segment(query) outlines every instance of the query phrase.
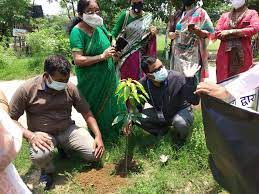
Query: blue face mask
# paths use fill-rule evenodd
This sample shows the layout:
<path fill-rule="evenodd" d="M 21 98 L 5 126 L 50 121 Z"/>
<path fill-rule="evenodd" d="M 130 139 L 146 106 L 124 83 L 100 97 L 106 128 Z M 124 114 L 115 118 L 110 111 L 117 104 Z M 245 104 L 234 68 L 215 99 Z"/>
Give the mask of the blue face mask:
<path fill-rule="evenodd" d="M 155 76 L 155 81 L 160 82 L 162 82 L 167 79 L 168 75 L 168 72 L 164 66 L 163 68 L 162 68 L 158 71 L 154 73 L 153 74 L 154 78 Z"/>
<path fill-rule="evenodd" d="M 51 81 L 51 82 L 50 84 L 47 80 L 46 82 L 47 86 L 52 89 L 59 91 L 66 89 L 67 85 L 67 83 L 59 82 L 56 81 L 52 79 L 52 78 L 49 74 L 49 77 Z"/>

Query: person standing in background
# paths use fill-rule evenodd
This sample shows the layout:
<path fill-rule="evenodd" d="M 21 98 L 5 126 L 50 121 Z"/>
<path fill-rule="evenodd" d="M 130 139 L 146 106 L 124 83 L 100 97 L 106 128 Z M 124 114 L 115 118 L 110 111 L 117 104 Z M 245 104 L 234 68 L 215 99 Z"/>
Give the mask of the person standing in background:
<path fill-rule="evenodd" d="M 252 36 L 256 34 L 259 30 L 259 20 L 258 13 L 254 10 L 249 10 L 246 4 L 246 0 L 231 0 L 232 6 L 232 10 L 229 12 L 223 14 L 219 20 L 216 27 L 216 38 L 222 41 L 221 42 L 217 55 L 216 62 L 216 67 L 217 81 L 219 82 L 232 76 L 243 72 L 248 70 L 252 66 L 253 62 L 253 57 L 251 43 Z"/>
<path fill-rule="evenodd" d="M 157 52 L 156 47 L 156 28 L 150 24 L 153 22 L 153 17 L 151 13 L 145 12 L 143 10 L 144 0 L 130 0 L 131 8 L 127 10 L 122 11 L 112 31 L 112 35 L 117 39 L 121 36 L 126 39 L 128 43 L 126 47 L 121 51 L 121 56 L 117 66 L 119 74 L 121 79 L 131 78 L 135 80 L 139 80 L 143 75 L 140 65 L 141 64 L 142 56 L 156 56 Z"/>
<path fill-rule="evenodd" d="M 79 0 L 77 12 L 78 10 L 79 17 L 74 20 L 69 27 L 70 41 L 70 45 L 72 50 L 73 58 L 76 67 L 75 69 L 78 81 L 78 85 L 77 86 L 81 94 L 90 105 L 92 111 L 97 121 L 104 138 L 105 139 L 117 137 L 121 128 L 119 124 L 113 127 L 112 128 L 112 123 L 118 112 L 126 111 L 126 105 L 122 102 L 117 103 L 117 98 L 115 95 L 115 90 L 119 84 L 119 80 L 115 69 L 115 65 L 112 57 L 116 54 L 115 48 L 111 47 L 110 38 L 110 34 L 106 29 L 103 23 L 103 19 L 100 15 L 100 10 L 97 1 L 93 0 Z"/>
<path fill-rule="evenodd" d="M 186 66 L 201 65 L 201 70 L 197 74 L 197 78 L 201 81 L 208 76 L 207 61 L 208 60 L 207 41 L 214 32 L 213 25 L 210 18 L 205 10 L 201 8 L 201 4 L 195 0 L 182 0 L 183 4 L 183 9 L 178 15 L 175 26 L 175 31 L 170 34 L 171 39 L 175 39 L 172 61 L 173 70 L 183 72 L 183 67 Z"/>

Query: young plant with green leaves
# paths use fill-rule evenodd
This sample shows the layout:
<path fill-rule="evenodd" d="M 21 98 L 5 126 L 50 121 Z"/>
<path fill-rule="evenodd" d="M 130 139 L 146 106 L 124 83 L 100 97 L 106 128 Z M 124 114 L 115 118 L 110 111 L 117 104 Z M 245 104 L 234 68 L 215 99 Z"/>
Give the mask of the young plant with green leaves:
<path fill-rule="evenodd" d="M 138 111 L 138 107 L 143 108 L 149 97 L 143 86 L 137 81 L 133 80 L 129 78 L 128 80 L 122 80 L 120 84 L 118 86 L 115 92 L 115 94 L 118 98 L 118 102 L 121 101 L 125 102 L 125 104 L 127 104 L 128 111 L 122 112 L 120 112 L 116 118 L 114 120 L 112 125 L 115 125 L 121 122 L 123 122 L 123 127 L 124 133 L 126 136 L 125 163 L 125 172 L 127 175 L 128 171 L 128 162 L 131 162 L 133 157 L 133 147 L 129 155 L 129 134 L 133 132 L 132 127 L 133 129 L 135 123 L 140 124 L 140 119 L 145 117 L 147 116 L 143 114 Z"/>
<path fill-rule="evenodd" d="M 128 111 L 122 112 L 120 112 L 116 118 L 114 120 L 112 125 L 115 125 L 121 122 L 123 122 L 123 126 L 125 127 L 130 123 L 136 123 L 140 124 L 139 118 L 145 118 L 146 116 L 138 111 L 139 107 L 143 108 L 149 97 L 143 86 L 137 81 L 129 78 L 128 80 L 122 80 L 118 86 L 115 92 L 115 94 L 118 98 L 118 102 L 122 101 L 126 103 L 128 107 Z"/>

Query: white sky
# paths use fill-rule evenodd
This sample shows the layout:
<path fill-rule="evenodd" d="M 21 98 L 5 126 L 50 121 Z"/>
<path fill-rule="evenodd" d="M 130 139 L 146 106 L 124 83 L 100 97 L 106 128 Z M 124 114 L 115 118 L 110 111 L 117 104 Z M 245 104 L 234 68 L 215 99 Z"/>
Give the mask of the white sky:
<path fill-rule="evenodd" d="M 62 12 L 62 9 L 60 7 L 58 2 L 48 3 L 48 1 L 46 0 L 35 0 L 35 5 L 42 5 L 43 11 L 45 16 L 46 15 L 56 15 Z"/>

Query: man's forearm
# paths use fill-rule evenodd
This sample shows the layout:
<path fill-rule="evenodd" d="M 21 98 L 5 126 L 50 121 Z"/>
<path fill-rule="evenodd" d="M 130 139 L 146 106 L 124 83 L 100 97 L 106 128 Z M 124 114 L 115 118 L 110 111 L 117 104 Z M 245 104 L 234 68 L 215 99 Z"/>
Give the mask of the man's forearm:
<path fill-rule="evenodd" d="M 98 126 L 97 122 L 93 115 L 91 111 L 87 112 L 89 113 L 83 114 L 83 116 L 88 126 L 92 131 L 94 133 L 95 137 L 102 137 L 101 133 Z"/>
<path fill-rule="evenodd" d="M 197 86 L 197 82 L 196 77 L 189 77 L 191 78 L 186 78 L 186 82 L 184 86 L 183 87 L 183 93 L 187 101 L 188 102 L 194 105 L 195 105 L 199 104 L 200 98 L 199 96 L 194 94 L 195 91 Z"/>
<path fill-rule="evenodd" d="M 18 121 L 14 120 L 15 123 L 21 127 L 23 133 L 23 137 L 27 139 L 29 142 L 30 138 L 31 140 L 32 138 L 34 135 L 35 134 L 31 131 L 23 127 Z"/>

